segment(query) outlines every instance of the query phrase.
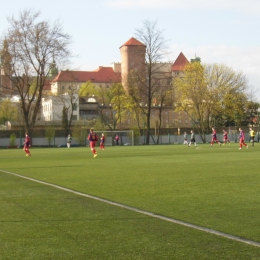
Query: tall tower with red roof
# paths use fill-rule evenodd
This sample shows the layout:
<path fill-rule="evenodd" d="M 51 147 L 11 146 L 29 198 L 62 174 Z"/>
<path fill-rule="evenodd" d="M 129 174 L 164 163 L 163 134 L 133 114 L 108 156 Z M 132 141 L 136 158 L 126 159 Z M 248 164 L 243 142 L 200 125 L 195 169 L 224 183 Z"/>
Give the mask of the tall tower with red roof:
<path fill-rule="evenodd" d="M 145 61 L 146 45 L 145 45 L 133 37 L 132 37 L 120 47 L 121 61 L 121 73 L 122 83 L 125 88 L 127 88 L 128 75 L 131 70 L 145 71 Z"/>

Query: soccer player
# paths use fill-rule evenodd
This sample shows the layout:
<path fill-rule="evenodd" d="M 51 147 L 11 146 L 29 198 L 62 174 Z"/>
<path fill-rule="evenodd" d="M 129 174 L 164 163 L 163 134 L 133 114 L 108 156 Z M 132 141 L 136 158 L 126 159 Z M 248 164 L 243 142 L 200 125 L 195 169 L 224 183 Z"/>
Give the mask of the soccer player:
<path fill-rule="evenodd" d="M 224 144 L 222 145 L 224 145 L 228 142 L 230 146 L 230 140 L 228 139 L 228 135 L 227 131 L 223 130 L 223 140 Z"/>
<path fill-rule="evenodd" d="M 195 147 L 197 146 L 195 139 L 195 135 L 193 131 L 194 130 L 191 130 L 191 134 L 190 143 L 188 145 L 189 148 L 191 144 L 194 143 Z"/>
<path fill-rule="evenodd" d="M 240 133 L 239 136 L 240 142 L 239 143 L 240 147 L 239 150 L 243 149 L 242 148 L 242 146 L 246 146 L 248 149 L 248 145 L 246 144 L 245 143 L 245 136 L 244 132 L 240 127 L 239 130 Z"/>
<path fill-rule="evenodd" d="M 102 134 L 102 135 L 100 139 L 100 150 L 105 150 L 104 143 L 105 145 L 105 137 L 103 133 Z"/>
<path fill-rule="evenodd" d="M 215 128 L 212 128 L 212 138 L 210 147 L 212 147 L 214 142 L 218 143 L 220 146 L 221 144 L 218 140 L 217 138 L 217 134 Z"/>
<path fill-rule="evenodd" d="M 184 138 L 184 143 L 183 141 L 184 146 L 186 144 L 188 144 L 187 137 L 187 133 L 185 131 L 183 136 Z"/>
<path fill-rule="evenodd" d="M 67 140 L 67 148 L 70 148 L 71 144 L 72 138 L 69 133 Z"/>
<path fill-rule="evenodd" d="M 88 139 L 90 143 L 90 147 L 93 154 L 94 154 L 94 159 L 97 155 L 97 153 L 95 149 L 95 144 L 97 140 L 98 142 L 98 137 L 94 132 L 92 127 L 90 130 L 89 136 L 88 134 Z"/>
<path fill-rule="evenodd" d="M 29 150 L 30 144 L 30 138 L 28 133 L 26 131 L 25 136 L 24 146 L 23 150 L 25 151 L 26 155 L 27 156 L 31 156 L 31 154 Z"/>
<path fill-rule="evenodd" d="M 120 145 L 119 144 L 119 136 L 117 134 L 115 137 L 116 146 Z"/>
<path fill-rule="evenodd" d="M 254 146 L 254 142 L 255 134 L 254 129 L 253 131 L 252 127 L 250 127 L 250 133 L 249 131 L 250 137 L 250 142 L 252 142 L 252 146 Z"/>

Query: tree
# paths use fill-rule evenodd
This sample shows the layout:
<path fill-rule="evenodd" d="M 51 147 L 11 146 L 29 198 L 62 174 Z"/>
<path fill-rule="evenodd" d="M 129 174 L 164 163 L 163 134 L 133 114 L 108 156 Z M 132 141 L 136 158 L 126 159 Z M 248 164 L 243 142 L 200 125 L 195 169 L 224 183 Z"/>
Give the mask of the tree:
<path fill-rule="evenodd" d="M 182 78 L 175 78 L 174 85 L 176 97 L 176 105 L 178 110 L 186 111 L 192 121 L 193 125 L 201 135 L 202 139 L 204 140 L 205 133 L 209 132 L 210 128 L 219 124 L 222 125 L 223 121 L 232 120 L 236 120 L 243 117 L 244 109 L 247 99 L 246 91 L 248 87 L 246 77 L 240 72 L 236 72 L 230 68 L 224 65 L 214 64 L 207 64 L 203 65 L 199 62 L 193 62 L 186 65 L 184 70 L 184 74 Z"/>
<path fill-rule="evenodd" d="M 99 104 L 97 108 L 98 112 L 101 122 L 102 125 L 111 130 L 115 129 L 115 126 L 113 118 L 114 114 L 113 109 L 111 102 L 112 97 L 110 95 L 110 89 L 103 86 L 97 86 L 92 83 L 92 82 L 88 81 L 88 82 L 82 84 L 79 93 L 80 97 L 89 97 L 87 98 L 93 97 L 97 98 Z M 95 124 L 95 122 L 91 122 L 91 124 Z"/>
<path fill-rule="evenodd" d="M 77 125 L 73 127 L 72 131 L 72 135 L 76 141 L 77 140 L 79 142 L 80 146 L 84 146 L 85 145 L 86 137 L 86 129 L 84 127 Z"/>
<path fill-rule="evenodd" d="M 45 138 L 47 139 L 48 143 L 49 147 L 50 146 L 52 141 L 54 140 L 55 134 L 55 128 L 52 126 L 50 125 L 46 127 L 45 130 Z"/>
<path fill-rule="evenodd" d="M 16 92 L 18 92 L 21 99 L 20 103 L 25 129 L 28 133 L 33 129 L 40 108 L 42 96 L 46 78 L 48 74 L 54 57 L 57 63 L 62 64 L 71 56 L 69 48 L 70 42 L 70 36 L 64 33 L 63 33 L 61 24 L 56 21 L 53 25 L 49 22 L 44 20 L 40 21 L 40 12 L 34 12 L 30 10 L 20 11 L 19 17 L 17 19 L 13 16 L 8 19 L 10 27 L 6 36 L 6 39 L 11 57 L 11 68 L 12 72 L 11 79 Z"/>
<path fill-rule="evenodd" d="M 77 75 L 73 72 L 75 71 L 67 71 L 66 76 L 69 79 L 67 83 L 62 87 L 65 89 L 58 89 L 58 96 L 56 96 L 57 102 L 64 105 L 63 106 L 63 110 L 65 110 L 66 110 L 67 120 L 66 131 L 69 132 L 71 128 L 73 120 L 77 120 L 76 116 L 78 113 L 80 96 L 81 96 L 87 93 L 88 89 L 94 85 L 90 82 L 83 83 L 81 86 L 79 82 L 78 83 Z M 63 123 L 65 119 L 64 115 L 65 117 L 64 111 L 62 113 L 62 117 Z M 59 112 L 58 116 L 60 116 L 60 110 Z"/>
<path fill-rule="evenodd" d="M 205 75 L 207 83 L 208 95 L 209 104 L 211 104 L 212 112 L 212 119 L 214 119 L 214 125 L 224 125 L 230 123 L 230 121 L 234 121 L 235 118 L 239 118 L 242 119 L 245 110 L 245 106 L 248 101 L 249 97 L 248 93 L 248 82 L 246 76 L 240 71 L 236 72 L 231 68 L 223 64 L 208 64 L 204 66 L 205 68 Z"/>
<path fill-rule="evenodd" d="M 245 111 L 244 109 L 245 114 L 244 121 L 241 123 L 244 125 L 248 125 L 249 127 L 253 127 L 259 124 L 259 120 L 258 116 L 259 116 L 258 112 L 260 105 L 258 102 L 256 102 L 249 100 L 245 105 Z"/>
<path fill-rule="evenodd" d="M 67 136 L 69 131 L 68 128 L 68 114 L 67 109 L 64 105 L 62 112 L 62 127 L 65 131 L 65 132 Z"/>
<path fill-rule="evenodd" d="M 115 130 L 118 126 L 120 130 L 122 122 L 125 118 L 126 114 L 126 109 L 125 104 L 127 100 L 126 93 L 121 83 L 115 83 L 109 88 L 102 86 L 95 86 L 92 82 L 87 82 L 82 84 L 79 92 L 81 97 L 84 96 L 89 96 L 89 97 L 93 96 L 97 97 L 100 105 L 98 107 L 98 111 L 102 124 L 108 129 Z"/>
<path fill-rule="evenodd" d="M 128 81 L 128 93 L 131 97 L 137 108 L 140 108 L 135 111 L 141 111 L 141 114 L 145 116 L 146 126 L 147 131 L 146 134 L 146 139 L 145 143 L 149 145 L 150 135 L 152 102 L 158 93 L 161 89 L 166 87 L 171 88 L 171 76 L 170 67 L 166 66 L 167 64 L 161 62 L 166 57 L 167 41 L 163 37 L 162 32 L 156 28 L 158 22 L 145 21 L 142 29 L 137 29 L 136 34 L 138 38 L 142 43 L 146 45 L 145 58 L 141 67 L 145 69 L 140 69 L 134 68 L 129 72 Z"/>
<path fill-rule="evenodd" d="M 0 106 L 0 123 L 4 123 L 9 120 L 17 120 L 18 118 L 18 111 L 17 107 L 14 106 L 9 99 L 8 99 L 1 101 Z"/>
<path fill-rule="evenodd" d="M 168 85 L 162 85 L 160 89 L 157 93 L 154 100 L 155 103 L 154 104 L 153 110 L 157 111 L 158 113 L 157 119 L 155 119 L 155 128 L 157 128 L 157 137 L 156 144 L 159 144 L 159 140 L 161 127 L 162 123 L 162 115 L 163 111 L 167 109 L 166 113 L 168 114 L 169 112 L 167 108 L 172 108 L 173 98 L 173 93 L 172 88 L 170 89 L 166 86 Z M 168 126 L 169 124 L 169 119 L 167 119 L 168 121 Z"/>
<path fill-rule="evenodd" d="M 113 84 L 111 89 L 109 92 L 111 99 L 112 106 L 114 111 L 116 112 L 114 116 L 116 122 L 118 122 L 118 129 L 121 130 L 121 126 L 123 121 L 126 119 L 127 113 L 126 105 L 127 101 L 127 97 L 126 92 L 121 83 L 117 83 Z"/>

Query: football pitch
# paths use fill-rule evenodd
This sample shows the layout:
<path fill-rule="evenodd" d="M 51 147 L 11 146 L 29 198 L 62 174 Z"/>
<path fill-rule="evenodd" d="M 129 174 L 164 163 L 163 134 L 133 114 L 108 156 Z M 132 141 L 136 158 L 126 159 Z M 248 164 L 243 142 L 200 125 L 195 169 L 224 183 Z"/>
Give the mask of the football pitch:
<path fill-rule="evenodd" d="M 219 147 L 216 143 L 211 149 L 208 144 L 200 144 L 198 148 L 181 145 L 164 145 L 109 147 L 104 151 L 97 150 L 98 156 L 94 159 L 89 148 L 31 148 L 32 157 L 26 157 L 23 149 L 0 149 L 0 200 L 1 204 L 0 217 L 0 259 L 30 259 L 123 260 L 134 259 L 141 260 L 152 259 L 207 260 L 211 259 L 240 260 L 260 260 L 260 172 L 259 168 L 260 144 L 256 143 L 253 148 L 249 143 L 249 149 L 238 150 L 238 143 Z"/>

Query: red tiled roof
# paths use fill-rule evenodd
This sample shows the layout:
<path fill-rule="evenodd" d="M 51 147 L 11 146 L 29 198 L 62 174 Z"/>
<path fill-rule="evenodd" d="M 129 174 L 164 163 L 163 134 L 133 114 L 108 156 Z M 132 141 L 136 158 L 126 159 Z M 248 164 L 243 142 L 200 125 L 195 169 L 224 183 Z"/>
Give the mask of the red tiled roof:
<path fill-rule="evenodd" d="M 97 70 L 93 71 L 73 71 L 65 70 L 67 71 L 62 71 L 56 76 L 52 82 L 76 82 L 74 81 L 81 82 L 85 82 L 89 81 L 99 83 L 117 82 L 121 82 L 121 74 L 114 71 L 112 67 L 102 67 L 100 66 Z"/>
<path fill-rule="evenodd" d="M 45 80 L 45 85 L 44 83 L 43 90 L 46 91 L 51 91 L 51 84 L 52 80 Z"/>
<path fill-rule="evenodd" d="M 172 68 L 172 71 L 179 71 L 183 70 L 186 64 L 189 63 L 189 62 L 182 52 L 181 52 L 173 64 L 171 68 Z"/>
<path fill-rule="evenodd" d="M 133 37 L 131 38 L 120 47 L 120 48 L 124 46 L 147 46 Z"/>

